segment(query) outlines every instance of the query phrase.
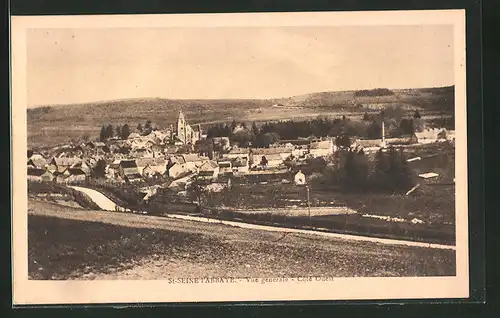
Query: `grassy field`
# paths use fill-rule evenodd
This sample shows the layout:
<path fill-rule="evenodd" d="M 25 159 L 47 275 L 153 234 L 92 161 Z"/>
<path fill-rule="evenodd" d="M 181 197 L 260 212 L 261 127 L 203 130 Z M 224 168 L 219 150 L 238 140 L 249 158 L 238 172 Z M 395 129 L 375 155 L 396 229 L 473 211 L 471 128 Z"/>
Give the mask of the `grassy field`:
<path fill-rule="evenodd" d="M 404 90 L 395 90 L 392 96 L 354 97 L 354 91 L 340 92 L 327 92 L 310 94 L 281 99 L 259 100 L 177 100 L 156 98 L 123 100 L 83 104 L 47 106 L 28 110 L 27 118 L 28 128 L 28 145 L 32 147 L 58 144 L 66 142 L 73 138 L 79 138 L 85 135 L 92 137 L 98 137 L 100 128 L 105 124 L 120 125 L 127 123 L 134 129 L 139 122 L 143 124 L 149 119 L 153 120 L 159 127 L 165 127 L 174 123 L 179 110 L 183 110 L 189 123 L 193 124 L 231 121 L 235 119 L 239 121 L 263 121 L 287 119 L 298 119 L 313 118 L 319 115 L 334 116 L 342 115 L 360 117 L 368 109 L 356 106 L 377 103 L 397 104 L 405 106 L 409 109 L 420 108 L 422 115 L 440 113 L 453 114 L 454 87 L 443 88 Z M 284 107 L 272 107 L 277 103 L 282 103 Z"/>
<path fill-rule="evenodd" d="M 349 277 L 356 276 L 376 277 L 395 276 L 442 276 L 455 275 L 455 251 L 446 250 L 387 245 L 365 242 L 348 241 L 303 234 L 292 234 L 285 236 L 281 233 L 244 229 L 221 225 L 109 212 L 80 210 L 42 202 L 29 201 L 28 236 L 28 267 L 30 279 L 162 279 L 171 277 L 273 277 L 322 276 Z"/>

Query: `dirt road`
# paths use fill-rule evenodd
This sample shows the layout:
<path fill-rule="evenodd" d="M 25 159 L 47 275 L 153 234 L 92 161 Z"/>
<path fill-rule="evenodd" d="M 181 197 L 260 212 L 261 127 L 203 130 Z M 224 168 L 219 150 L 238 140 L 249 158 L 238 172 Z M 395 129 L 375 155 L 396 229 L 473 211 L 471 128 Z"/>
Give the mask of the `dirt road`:
<path fill-rule="evenodd" d="M 169 277 L 231 276 L 239 277 L 322 276 L 348 277 L 353 276 L 410 276 L 455 275 L 455 251 L 444 250 L 402 246 L 391 246 L 368 242 L 359 242 L 299 233 L 283 233 L 239 228 L 223 225 L 113 212 L 81 210 L 42 202 L 29 201 L 29 274 L 32 279 L 161 279 Z"/>

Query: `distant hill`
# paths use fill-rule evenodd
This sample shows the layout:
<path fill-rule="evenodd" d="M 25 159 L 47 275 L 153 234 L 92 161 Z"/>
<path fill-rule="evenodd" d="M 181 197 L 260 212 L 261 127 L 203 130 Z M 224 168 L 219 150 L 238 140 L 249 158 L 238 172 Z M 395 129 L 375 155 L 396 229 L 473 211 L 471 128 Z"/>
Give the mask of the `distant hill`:
<path fill-rule="evenodd" d="M 48 106 L 27 109 L 28 135 L 28 146 L 33 146 L 66 142 L 72 138 L 77 138 L 87 135 L 92 138 L 97 137 L 101 126 L 105 124 L 120 125 L 127 123 L 134 130 L 138 123 L 144 124 L 149 119 L 162 128 L 174 123 L 179 110 L 183 110 L 189 123 L 194 124 L 204 124 L 223 121 L 260 121 L 282 119 L 293 119 L 323 115 L 337 115 L 362 112 L 394 105 L 399 105 L 408 109 L 435 110 L 452 112 L 454 108 L 454 86 L 450 87 L 390 90 L 382 89 L 367 91 L 322 92 L 275 99 L 236 99 L 198 100 L 164 99 L 160 98 L 119 100 L 80 104 Z"/>

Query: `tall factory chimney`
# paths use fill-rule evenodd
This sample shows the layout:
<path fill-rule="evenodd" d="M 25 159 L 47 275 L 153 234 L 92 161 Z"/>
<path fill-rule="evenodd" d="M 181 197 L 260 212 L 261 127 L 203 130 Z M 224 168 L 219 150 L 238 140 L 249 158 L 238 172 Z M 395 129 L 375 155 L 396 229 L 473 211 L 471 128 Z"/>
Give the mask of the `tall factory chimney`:
<path fill-rule="evenodd" d="M 381 147 L 385 147 L 386 146 L 385 139 L 385 125 L 384 121 L 382 121 L 381 130 Z"/>

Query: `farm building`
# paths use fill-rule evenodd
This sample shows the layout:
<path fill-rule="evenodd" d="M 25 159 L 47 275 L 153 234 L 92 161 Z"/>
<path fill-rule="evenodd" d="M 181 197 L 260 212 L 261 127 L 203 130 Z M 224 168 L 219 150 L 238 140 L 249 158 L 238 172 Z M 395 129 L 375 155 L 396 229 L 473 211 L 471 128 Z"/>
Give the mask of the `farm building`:
<path fill-rule="evenodd" d="M 43 158 L 30 158 L 27 163 L 28 168 L 35 169 L 45 169 L 48 163 L 46 159 L 42 157 Z"/>
<path fill-rule="evenodd" d="M 147 168 L 148 168 L 146 172 L 148 174 L 152 175 L 158 173 L 163 175 L 166 171 L 167 165 L 167 161 L 163 158 L 141 158 L 136 160 L 136 164 L 139 172 L 140 174 L 144 175 L 143 171 Z"/>
<path fill-rule="evenodd" d="M 36 169 L 28 169 L 27 177 L 28 181 L 43 182 L 50 182 L 54 180 L 54 175 L 49 171 L 42 169 L 38 169 L 34 168 Z"/>
<path fill-rule="evenodd" d="M 326 140 L 318 142 L 311 143 L 309 153 L 314 157 L 319 157 L 326 156 L 330 155 L 334 153 L 336 149 L 336 146 L 331 139 Z"/>
<path fill-rule="evenodd" d="M 65 182 L 71 183 L 74 182 L 84 182 L 86 179 L 86 174 L 82 169 L 78 168 L 69 168 L 64 172 L 66 172 L 67 170 L 68 174 L 65 179 Z"/>
<path fill-rule="evenodd" d="M 433 128 L 431 129 L 425 129 L 424 131 L 420 132 L 416 132 L 415 135 L 417 137 L 418 143 L 422 144 L 431 143 L 438 141 L 440 139 L 446 139 L 446 130 L 444 129 Z"/>
<path fill-rule="evenodd" d="M 231 161 L 232 172 L 235 173 L 248 173 L 249 171 L 249 160 L 246 158 L 236 158 Z"/>
<path fill-rule="evenodd" d="M 198 168 L 198 175 L 201 177 L 205 178 L 209 178 L 216 179 L 219 173 L 219 165 L 214 161 L 210 160 L 205 162 Z"/>
<path fill-rule="evenodd" d="M 232 169 L 232 160 L 231 160 L 227 158 L 222 158 L 217 161 L 219 166 L 219 174 L 223 175 L 226 174 L 231 174 L 233 170 Z"/>
<path fill-rule="evenodd" d="M 52 172 L 63 172 L 67 169 L 70 168 L 75 165 L 81 163 L 82 160 L 79 158 L 72 157 L 70 158 L 54 158 L 50 161 L 48 166 L 48 170 Z"/>
<path fill-rule="evenodd" d="M 246 148 L 232 148 L 227 154 L 223 154 L 223 157 L 226 158 L 234 159 L 237 158 L 249 158 L 250 153 L 250 149 Z"/>
<path fill-rule="evenodd" d="M 260 159 L 257 164 L 265 168 L 275 168 L 281 165 L 284 161 L 281 155 L 279 154 L 270 154 L 266 155 L 263 155 L 258 157 L 256 157 Z"/>
<path fill-rule="evenodd" d="M 119 174 L 122 178 L 126 180 L 128 176 L 131 176 L 137 174 L 141 175 L 140 174 L 135 160 L 121 160 L 119 166 Z"/>

